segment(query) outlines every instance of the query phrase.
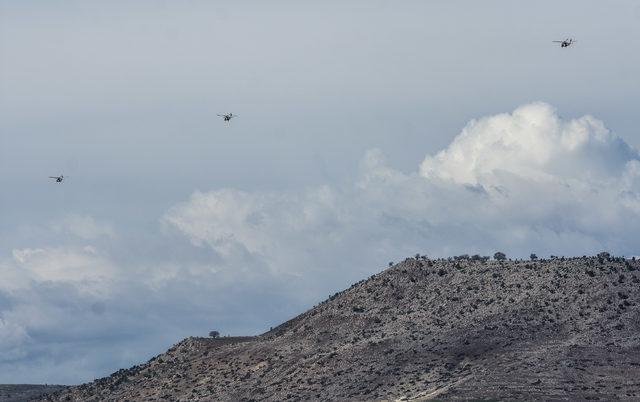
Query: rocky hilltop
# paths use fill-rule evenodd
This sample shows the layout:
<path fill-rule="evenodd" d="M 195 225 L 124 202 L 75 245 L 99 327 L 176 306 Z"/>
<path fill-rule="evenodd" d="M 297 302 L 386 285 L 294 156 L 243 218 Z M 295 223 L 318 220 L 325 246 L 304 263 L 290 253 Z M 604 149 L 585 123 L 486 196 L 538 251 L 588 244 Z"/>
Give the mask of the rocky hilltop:
<path fill-rule="evenodd" d="M 640 400 L 640 261 L 601 255 L 597 257 L 568 258 L 528 261 L 489 261 L 465 257 L 433 260 L 422 257 L 408 259 L 337 294 L 308 311 L 260 336 L 239 338 L 188 338 L 146 363 L 49 396 L 47 400 L 78 401 L 144 401 L 178 400 L 182 401 L 389 400 Z"/>

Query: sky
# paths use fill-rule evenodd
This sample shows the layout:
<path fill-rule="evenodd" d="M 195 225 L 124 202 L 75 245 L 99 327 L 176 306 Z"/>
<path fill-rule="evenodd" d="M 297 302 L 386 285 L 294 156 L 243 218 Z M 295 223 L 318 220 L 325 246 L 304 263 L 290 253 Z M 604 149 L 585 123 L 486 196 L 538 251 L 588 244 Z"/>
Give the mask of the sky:
<path fill-rule="evenodd" d="M 0 0 L 0 225 L 0 383 L 80 383 L 147 360 L 187 336 L 205 335 L 211 330 L 234 335 L 259 334 L 358 281 L 416 252 L 439 258 L 463 253 L 489 255 L 501 250 L 511 257 L 593 254 L 605 250 L 617 255 L 640 256 L 640 138 L 638 108 L 640 97 L 640 6 L 636 1 L 349 1 L 274 1 L 217 1 L 57 2 Z M 578 41 L 564 50 L 551 41 L 570 37 Z M 216 115 L 230 112 L 239 116 L 226 124 Z M 64 183 L 54 183 L 48 176 L 64 174 Z"/>

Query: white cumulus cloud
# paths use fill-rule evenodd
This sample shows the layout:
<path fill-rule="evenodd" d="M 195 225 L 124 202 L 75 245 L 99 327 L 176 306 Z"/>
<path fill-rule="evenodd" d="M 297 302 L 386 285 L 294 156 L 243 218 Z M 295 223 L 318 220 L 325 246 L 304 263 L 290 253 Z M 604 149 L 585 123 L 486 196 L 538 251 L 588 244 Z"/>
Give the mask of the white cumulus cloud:
<path fill-rule="evenodd" d="M 518 108 L 511 113 L 500 114 L 471 121 L 446 149 L 433 156 L 426 157 L 420 167 L 420 175 L 426 178 L 440 178 L 462 184 L 494 185 L 501 183 L 500 175 L 508 174 L 516 176 L 524 181 L 549 182 L 553 181 L 587 183 L 595 183 L 612 179 L 617 181 L 629 167 L 629 163 L 637 162 L 639 154 L 621 139 L 608 131 L 602 122 L 590 116 L 564 121 L 549 104 L 533 103 Z"/>

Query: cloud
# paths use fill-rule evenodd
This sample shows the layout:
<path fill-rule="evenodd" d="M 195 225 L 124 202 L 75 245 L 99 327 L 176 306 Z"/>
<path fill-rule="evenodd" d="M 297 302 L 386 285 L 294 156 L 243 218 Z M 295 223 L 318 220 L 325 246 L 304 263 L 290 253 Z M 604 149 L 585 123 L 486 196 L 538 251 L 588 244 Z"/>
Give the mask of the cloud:
<path fill-rule="evenodd" d="M 97 334 L 114 333 L 114 327 L 104 332 L 106 325 L 96 320 L 87 305 L 110 299 L 114 292 L 113 284 L 120 273 L 115 266 L 91 246 L 76 247 L 58 247 L 14 249 L 11 257 L 0 261 L 0 268 L 3 273 L 3 280 L 0 284 L 0 374 L 0 381 L 5 382 L 21 373 L 31 370 L 33 381 L 52 379 L 67 379 L 80 375 L 82 371 L 56 372 L 54 366 L 56 360 L 64 360 L 67 355 L 70 360 L 80 350 L 87 352 L 87 341 Z M 79 344 L 73 344 L 84 338 Z"/>
<path fill-rule="evenodd" d="M 446 149 L 433 156 L 427 156 L 420 166 L 420 175 L 426 178 L 438 178 L 464 184 L 492 186 L 501 182 L 500 176 L 507 174 L 516 176 L 524 181 L 545 182 L 562 181 L 594 184 L 600 181 L 617 180 L 629 167 L 628 163 L 637 163 L 639 154 L 619 138 L 608 131 L 602 122 L 590 116 L 565 121 L 561 119 L 550 105 L 543 103 L 532 103 L 518 108 L 510 114 L 500 114 L 471 121 Z"/>
<path fill-rule="evenodd" d="M 0 319 L 0 355 L 5 359 L 16 359 L 24 356 L 20 347 L 28 338 L 25 328 L 13 322 L 2 319 Z"/>
<path fill-rule="evenodd" d="M 88 215 L 84 215 L 70 214 L 62 219 L 51 224 L 51 228 L 54 233 L 73 236 L 85 240 L 92 240 L 105 236 L 103 237 L 113 238 L 116 234 L 112 225 L 106 222 L 100 222 Z"/>
<path fill-rule="evenodd" d="M 205 250 L 193 247 L 170 235 L 162 235 L 151 240 L 129 243 L 121 237 L 115 245 L 112 240 L 102 243 L 22 248 L 12 250 L 9 256 L 0 259 L 0 271 L 4 274 L 0 286 L 0 383 L 77 383 L 106 375 L 117 369 L 138 363 L 162 351 L 183 337 L 195 335 L 204 335 L 214 328 L 225 334 L 234 333 L 249 334 L 258 332 L 280 321 L 270 321 L 269 316 L 277 312 L 284 318 L 297 312 L 292 301 L 284 294 L 272 275 L 256 272 L 223 270 L 230 261 L 223 261 Z"/>
<path fill-rule="evenodd" d="M 532 250 L 554 254 L 583 254 L 605 249 L 626 254 L 637 251 L 632 241 L 638 230 L 629 227 L 630 222 L 638 223 L 640 158 L 638 152 L 607 130 L 602 122 L 590 116 L 569 120 L 562 119 L 550 105 L 532 102 L 511 112 L 471 121 L 446 149 L 424 159 L 416 173 L 406 174 L 390 167 L 379 150 L 369 151 L 361 163 L 359 179 L 349 186 L 313 188 L 294 193 L 243 192 L 229 189 L 194 193 L 190 200 L 175 207 L 163 219 L 198 245 L 205 244 L 227 257 L 249 255 L 267 263 L 267 269 L 301 274 L 327 253 L 333 256 L 332 266 L 340 265 L 339 260 L 353 261 L 347 254 L 376 255 L 378 264 L 384 255 L 397 257 L 399 252 L 428 252 L 434 255 L 447 255 L 453 252 L 491 252 L 499 248 L 521 256 Z"/>
<path fill-rule="evenodd" d="M 592 254 L 605 249 L 619 255 L 637 255 L 640 229 L 640 158 L 637 152 L 605 128 L 603 123 L 589 116 L 568 120 L 561 118 L 551 106 L 537 102 L 508 113 L 472 120 L 444 151 L 426 157 L 414 172 L 404 173 L 390 166 L 381 150 L 369 150 L 361 161 L 355 180 L 341 185 L 326 185 L 291 191 L 243 191 L 231 188 L 194 192 L 188 199 L 169 208 L 160 218 L 160 231 L 134 234 L 88 216 L 68 216 L 42 228 L 63 240 L 48 244 L 14 248 L 0 263 L 0 382 L 71 382 L 84 381 L 148 358 L 184 336 L 206 333 L 213 328 L 225 333 L 257 333 L 301 311 L 339 289 L 382 269 L 387 263 L 419 252 L 438 257 L 464 253 L 488 255 L 500 250 L 511 256 Z"/>
<path fill-rule="evenodd" d="M 16 275 L 31 281 L 71 282 L 82 284 L 82 289 L 87 291 L 100 292 L 105 291 L 109 282 L 115 273 L 115 268 L 98 255 L 94 247 L 88 245 L 80 248 L 61 247 L 57 248 L 13 249 L 12 254 L 15 263 L 10 266 Z M 7 284 L 15 286 L 16 281 Z M 28 281 L 23 285 L 28 287 Z"/>
<path fill-rule="evenodd" d="M 165 224 L 175 228 L 185 235 L 196 245 L 208 245 L 226 260 L 240 263 L 247 262 L 269 261 L 270 265 L 261 267 L 273 272 L 301 273 L 300 267 L 293 269 L 288 262 L 306 254 L 307 251 L 324 247 L 327 240 L 342 235 L 336 231 L 342 228 L 334 191 L 328 187 L 320 187 L 297 193 L 253 193 L 230 189 L 217 190 L 205 193 L 199 192 L 194 193 L 189 200 L 172 208 L 162 219 Z"/>

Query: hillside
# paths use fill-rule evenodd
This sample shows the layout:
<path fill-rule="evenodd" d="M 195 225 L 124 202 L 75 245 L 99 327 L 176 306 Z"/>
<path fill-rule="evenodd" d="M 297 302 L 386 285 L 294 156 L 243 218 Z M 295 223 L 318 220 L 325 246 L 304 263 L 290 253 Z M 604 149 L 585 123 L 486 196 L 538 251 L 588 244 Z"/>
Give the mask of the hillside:
<path fill-rule="evenodd" d="M 0 402 L 21 402 L 36 398 L 46 394 L 55 392 L 64 388 L 64 386 L 56 385 L 36 385 L 26 384 L 4 385 L 0 385 Z"/>
<path fill-rule="evenodd" d="M 235 400 L 365 400 L 494 399 L 595 400 L 640 399 L 640 261 L 605 256 L 531 261 L 430 260 L 423 257 L 409 259 L 345 290 L 299 316 L 262 335 L 242 338 L 188 338 L 146 363 L 81 386 L 70 388 L 46 399 L 83 401 L 124 400 Z"/>

